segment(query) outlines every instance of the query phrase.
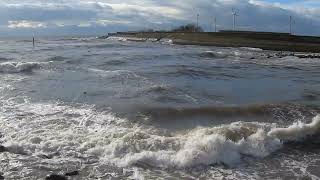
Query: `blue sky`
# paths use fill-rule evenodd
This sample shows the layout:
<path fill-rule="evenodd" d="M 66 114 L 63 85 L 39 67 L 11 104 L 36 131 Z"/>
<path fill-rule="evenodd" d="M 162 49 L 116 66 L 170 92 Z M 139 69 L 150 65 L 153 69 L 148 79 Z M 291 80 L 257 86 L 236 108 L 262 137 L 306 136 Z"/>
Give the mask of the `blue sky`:
<path fill-rule="evenodd" d="M 212 30 L 212 26 L 213 17 L 217 18 L 218 29 L 231 29 L 232 25 L 232 8 L 237 8 L 239 11 L 239 17 L 237 17 L 237 29 L 242 30 L 272 31 L 283 32 L 289 32 L 289 17 L 292 16 L 295 23 L 293 27 L 294 33 L 306 35 L 320 35 L 320 0 L 196 0 L 92 0 L 0 0 L 0 36 L 35 35 L 52 35 L 103 34 L 108 32 L 134 30 L 146 29 L 167 30 L 174 27 L 188 23 L 195 23 L 196 13 L 200 13 L 200 24 L 204 29 L 208 31 Z"/>

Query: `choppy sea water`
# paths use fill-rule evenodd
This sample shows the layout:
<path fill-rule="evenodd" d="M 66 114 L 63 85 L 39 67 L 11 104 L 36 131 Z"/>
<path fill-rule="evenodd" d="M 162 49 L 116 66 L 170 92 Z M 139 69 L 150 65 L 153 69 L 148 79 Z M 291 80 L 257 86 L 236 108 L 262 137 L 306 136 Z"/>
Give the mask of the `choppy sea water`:
<path fill-rule="evenodd" d="M 68 38 L 39 38 L 33 50 L 31 40 L 0 40 L 0 143 L 7 151 L 0 153 L 0 173 L 7 179 L 43 179 L 49 174 L 63 174 L 74 171 L 80 171 L 78 175 L 68 179 L 302 179 L 320 179 L 320 140 L 318 135 L 320 128 L 320 59 L 304 59 L 291 56 L 279 57 L 274 52 L 251 48 L 226 48 L 172 45 L 170 41 L 156 42 L 131 42 L 124 39 Z"/>

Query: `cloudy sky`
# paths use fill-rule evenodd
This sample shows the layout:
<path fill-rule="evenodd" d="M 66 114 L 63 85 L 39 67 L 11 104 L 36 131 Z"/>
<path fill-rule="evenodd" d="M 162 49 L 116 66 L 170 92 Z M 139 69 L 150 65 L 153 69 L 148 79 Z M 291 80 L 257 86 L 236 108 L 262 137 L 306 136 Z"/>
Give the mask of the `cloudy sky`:
<path fill-rule="evenodd" d="M 320 0 L 22 0 L 0 0 L 0 36 L 31 35 L 35 34 L 40 35 L 97 34 L 101 34 L 109 32 L 146 29 L 169 29 L 183 24 L 196 22 L 197 13 L 200 14 L 199 22 L 202 27 L 208 31 L 212 30 L 213 25 L 213 17 L 217 17 L 217 23 L 218 29 L 232 29 L 232 8 L 238 9 L 239 14 L 237 21 L 237 29 L 242 30 L 275 31 L 284 32 L 289 32 L 289 18 L 291 15 L 294 19 L 294 31 L 296 34 L 313 35 L 320 35 Z"/>

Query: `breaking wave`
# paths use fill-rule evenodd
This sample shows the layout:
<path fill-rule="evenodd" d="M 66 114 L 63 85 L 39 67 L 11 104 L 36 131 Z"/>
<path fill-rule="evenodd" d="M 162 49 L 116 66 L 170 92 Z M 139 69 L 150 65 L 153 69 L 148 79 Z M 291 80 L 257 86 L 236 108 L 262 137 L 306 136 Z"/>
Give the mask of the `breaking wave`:
<path fill-rule="evenodd" d="M 241 47 L 241 49 L 251 51 L 262 51 L 264 50 L 260 48 L 246 47 Z"/>
<path fill-rule="evenodd" d="M 223 58 L 232 57 L 247 58 L 251 58 L 259 55 L 255 53 L 247 51 L 245 52 L 233 50 L 225 50 L 223 51 L 206 51 L 200 54 L 201 57 L 214 58 Z"/>
<path fill-rule="evenodd" d="M 238 122 L 212 127 L 200 127 L 180 132 L 170 132 L 144 125 L 132 123 L 129 120 L 117 117 L 109 111 L 100 112 L 93 107 L 84 105 L 75 107 L 57 103 L 49 104 L 34 104 L 27 101 L 23 104 L 5 103 L 2 110 L 0 129 L 4 135 L 4 144 L 11 153 L 38 156 L 42 154 L 46 157 L 53 154 L 59 158 L 67 157 L 80 158 L 98 158 L 100 163 L 106 162 L 114 164 L 120 167 L 128 167 L 132 166 L 145 167 L 175 168 L 180 169 L 204 165 L 224 164 L 231 167 L 241 163 L 242 157 L 249 156 L 260 158 L 265 157 L 280 149 L 286 141 L 299 141 L 308 136 L 316 135 L 320 128 L 320 115 L 316 116 L 310 124 L 300 122 L 286 128 L 279 128 L 277 124 L 256 122 Z M 10 107 L 10 111 L 5 110 Z"/>
<path fill-rule="evenodd" d="M 50 61 L 54 62 L 58 62 L 63 61 L 67 59 L 66 57 L 58 56 L 54 56 L 49 58 L 45 61 L 51 62 Z"/>
<path fill-rule="evenodd" d="M 319 133 L 320 116 L 316 116 L 311 124 L 300 123 L 298 127 L 294 125 L 287 128 L 276 128 L 274 124 L 252 123 L 237 122 L 227 125 L 223 125 L 219 127 L 207 128 L 197 128 L 185 134 L 166 137 L 148 135 L 137 131 L 128 135 L 119 142 L 112 144 L 112 153 L 117 156 L 114 160 L 119 166 L 140 166 L 168 168 L 187 168 L 202 165 L 208 165 L 223 164 L 231 167 L 240 163 L 243 156 L 250 156 L 258 158 L 262 158 L 267 156 L 281 148 L 286 140 L 295 141 L 299 141 L 307 136 L 311 136 Z M 286 138 L 280 134 L 288 131 Z M 136 139 L 138 136 L 140 140 Z M 124 154 L 122 152 L 129 152 Z"/>
<path fill-rule="evenodd" d="M 4 63 L 0 63 L 0 73 L 12 73 L 29 72 L 33 72 L 31 71 L 40 67 L 42 63 L 36 62 L 6 62 Z"/>
<path fill-rule="evenodd" d="M 292 125 L 287 128 L 276 128 L 271 130 L 268 134 L 270 137 L 274 137 L 279 139 L 289 141 L 293 141 L 305 138 L 308 136 L 311 136 L 316 134 L 319 133 L 320 127 L 320 115 L 317 115 L 310 124 L 302 123 L 303 122 L 298 122 Z"/>

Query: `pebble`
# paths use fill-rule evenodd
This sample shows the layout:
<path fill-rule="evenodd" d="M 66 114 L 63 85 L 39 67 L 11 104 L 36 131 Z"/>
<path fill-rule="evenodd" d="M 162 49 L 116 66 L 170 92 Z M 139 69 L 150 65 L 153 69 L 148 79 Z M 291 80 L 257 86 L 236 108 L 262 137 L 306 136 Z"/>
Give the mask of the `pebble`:
<path fill-rule="evenodd" d="M 66 180 L 68 179 L 64 176 L 63 175 L 51 174 L 52 175 L 48 175 L 46 178 L 46 180 Z"/>
<path fill-rule="evenodd" d="M 72 171 L 74 172 L 69 172 L 64 175 L 68 176 L 75 176 L 79 175 L 79 172 L 77 171 Z"/>

